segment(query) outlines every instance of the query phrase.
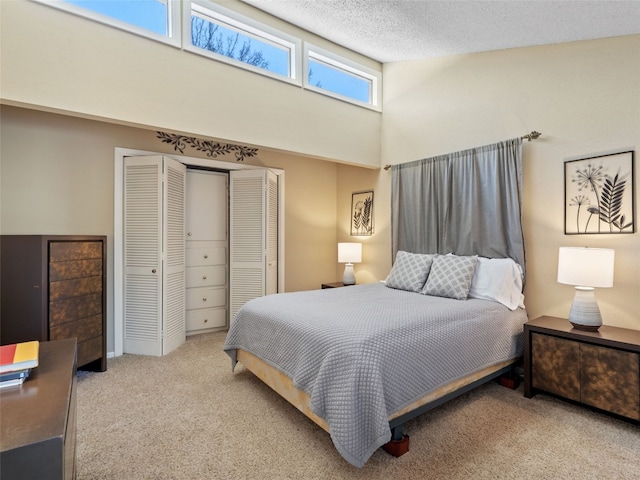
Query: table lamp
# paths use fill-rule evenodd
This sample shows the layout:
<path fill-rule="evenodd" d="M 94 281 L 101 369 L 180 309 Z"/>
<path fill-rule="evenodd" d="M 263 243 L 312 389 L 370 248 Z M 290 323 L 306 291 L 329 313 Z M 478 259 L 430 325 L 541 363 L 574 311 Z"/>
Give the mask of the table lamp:
<path fill-rule="evenodd" d="M 343 278 L 343 285 L 355 285 L 355 275 L 353 265 L 353 263 L 360 263 L 362 255 L 362 243 L 344 242 L 346 243 L 338 243 L 338 263 L 346 263 Z"/>
<path fill-rule="evenodd" d="M 575 286 L 575 296 L 569 314 L 569 322 L 577 329 L 595 331 L 602 325 L 602 319 L 594 292 L 594 287 L 601 288 L 608 288 L 613 286 L 614 261 L 614 250 L 602 248 L 574 247 L 559 247 L 559 253 L 557 282 Z"/>

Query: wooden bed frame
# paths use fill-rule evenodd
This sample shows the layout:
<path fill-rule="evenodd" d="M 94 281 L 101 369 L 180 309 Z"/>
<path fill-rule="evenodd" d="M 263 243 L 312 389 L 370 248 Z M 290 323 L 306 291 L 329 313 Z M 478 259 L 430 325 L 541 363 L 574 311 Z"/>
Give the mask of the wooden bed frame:
<path fill-rule="evenodd" d="M 394 456 L 398 457 L 409 451 L 409 437 L 403 433 L 404 423 L 427 411 L 432 409 L 487 382 L 507 374 L 512 370 L 519 359 L 513 359 L 498 363 L 468 375 L 442 386 L 397 412 L 389 417 L 389 423 L 392 434 L 392 440 L 383 446 L 384 450 Z M 311 411 L 309 395 L 295 387 L 292 380 L 281 372 L 254 355 L 238 348 L 237 353 L 237 361 L 241 363 L 251 372 L 325 431 L 329 432 L 329 427 L 326 421 Z"/>

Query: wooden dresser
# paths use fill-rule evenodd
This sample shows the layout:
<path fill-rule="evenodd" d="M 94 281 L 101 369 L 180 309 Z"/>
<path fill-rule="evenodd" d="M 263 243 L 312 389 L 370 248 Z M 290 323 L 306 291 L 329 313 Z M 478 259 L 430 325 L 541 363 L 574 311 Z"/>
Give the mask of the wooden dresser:
<path fill-rule="evenodd" d="M 603 325 L 597 332 L 574 329 L 568 320 L 554 317 L 540 317 L 525 324 L 524 368 L 525 373 L 524 396 L 530 398 L 538 392 L 548 393 L 619 416 L 636 423 L 640 422 L 640 331 Z"/>
<path fill-rule="evenodd" d="M 28 379 L 20 386 L 7 387 L 0 389 L 0 409 L 2 414 L 0 418 L 0 479 L 5 480 L 70 480 L 75 478 L 76 442 L 76 342 L 74 338 L 56 341 L 40 343 L 39 366 L 32 371 Z"/>
<path fill-rule="evenodd" d="M 0 343 L 7 344 L 34 340 L 45 341 L 77 337 L 77 363 L 79 367 L 102 371 L 106 370 L 106 236 L 20 235 L 2 235 L 0 239 L 1 276 L 0 280 L 1 296 Z"/>

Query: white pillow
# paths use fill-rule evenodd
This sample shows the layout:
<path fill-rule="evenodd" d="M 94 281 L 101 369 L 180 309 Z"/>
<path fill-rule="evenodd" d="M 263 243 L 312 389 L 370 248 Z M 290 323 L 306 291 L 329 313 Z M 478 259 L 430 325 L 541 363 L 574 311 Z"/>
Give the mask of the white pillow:
<path fill-rule="evenodd" d="M 430 270 L 434 255 L 410 253 L 403 251 L 398 251 L 391 271 L 386 279 L 385 284 L 387 287 L 415 292 L 420 292 L 426 281 Z"/>
<path fill-rule="evenodd" d="M 520 266 L 513 260 L 509 258 L 502 258 L 492 259 L 479 257 L 475 272 L 471 282 L 469 293 L 469 297 L 493 301 L 500 303 L 504 305 L 511 310 L 515 310 L 519 307 L 523 307 L 524 296 L 522 293 L 522 272 Z"/>

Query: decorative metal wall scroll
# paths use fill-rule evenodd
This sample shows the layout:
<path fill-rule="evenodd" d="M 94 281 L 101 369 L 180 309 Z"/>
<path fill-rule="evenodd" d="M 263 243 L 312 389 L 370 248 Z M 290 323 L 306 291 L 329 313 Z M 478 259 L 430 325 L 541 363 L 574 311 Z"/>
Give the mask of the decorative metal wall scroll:
<path fill-rule="evenodd" d="M 258 153 L 258 149 L 234 144 L 222 144 L 218 142 L 180 135 L 167 133 L 158 131 L 156 136 L 164 143 L 173 145 L 174 149 L 182 154 L 187 145 L 201 152 L 205 152 L 208 157 L 215 158 L 219 155 L 225 155 L 233 152 L 236 161 L 242 161 L 246 158 L 254 157 Z"/>

